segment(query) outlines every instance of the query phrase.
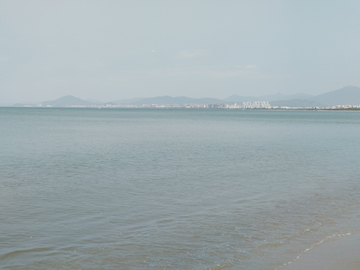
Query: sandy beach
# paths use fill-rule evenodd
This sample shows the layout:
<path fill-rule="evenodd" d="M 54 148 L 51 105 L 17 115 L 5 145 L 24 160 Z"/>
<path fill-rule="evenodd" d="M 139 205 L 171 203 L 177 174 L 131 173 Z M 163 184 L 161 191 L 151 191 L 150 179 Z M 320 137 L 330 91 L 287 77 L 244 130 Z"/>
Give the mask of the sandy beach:
<path fill-rule="evenodd" d="M 321 270 L 360 270 L 360 234 L 356 234 L 354 235 L 346 236 L 337 241 L 332 241 L 322 244 L 303 254 L 297 261 L 282 268 L 282 269 L 287 270 L 302 270 L 306 269 Z"/>

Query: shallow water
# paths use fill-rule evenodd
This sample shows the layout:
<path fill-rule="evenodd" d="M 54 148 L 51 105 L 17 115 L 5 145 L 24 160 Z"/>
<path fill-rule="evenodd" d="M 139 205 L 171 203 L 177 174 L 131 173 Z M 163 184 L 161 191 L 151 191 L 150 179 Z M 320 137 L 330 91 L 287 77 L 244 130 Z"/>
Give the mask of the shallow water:
<path fill-rule="evenodd" d="M 128 109 L 114 110 L 36 108 L 0 108 L 0 267 L 8 269 L 275 269 L 294 259 L 308 247 L 334 234 L 358 232 L 360 219 L 360 163 L 360 114 L 356 112 L 308 111 L 255 111 Z"/>

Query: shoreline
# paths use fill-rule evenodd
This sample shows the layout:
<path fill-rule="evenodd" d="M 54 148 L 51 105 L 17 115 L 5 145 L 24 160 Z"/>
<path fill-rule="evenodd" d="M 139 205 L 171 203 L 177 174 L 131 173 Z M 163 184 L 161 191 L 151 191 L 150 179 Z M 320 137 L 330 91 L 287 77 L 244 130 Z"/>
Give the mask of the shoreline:
<path fill-rule="evenodd" d="M 158 105 L 151 106 L 149 105 L 143 106 L 131 105 L 127 106 L 123 105 L 109 106 L 98 105 L 90 106 L 75 105 L 53 106 L 45 106 L 27 105 L 23 106 L 5 105 L 0 105 L 0 108 L 23 108 L 30 109 L 28 108 L 43 109 L 160 109 L 164 110 L 171 109 L 181 109 L 187 110 L 191 109 L 204 110 L 214 110 L 237 111 L 360 111 L 360 107 L 345 107 L 341 108 L 319 107 L 291 107 L 269 108 L 239 108 L 217 107 L 219 108 L 205 107 L 208 105 L 198 104 L 193 105 L 195 106 L 186 107 L 188 106 Z"/>
<path fill-rule="evenodd" d="M 346 236 L 337 240 L 332 240 L 328 242 L 323 243 L 302 254 L 299 259 L 279 269 L 283 270 L 303 270 L 307 269 L 326 270 L 337 270 L 341 269 L 352 270 L 360 270 L 360 233 L 357 234 Z"/>

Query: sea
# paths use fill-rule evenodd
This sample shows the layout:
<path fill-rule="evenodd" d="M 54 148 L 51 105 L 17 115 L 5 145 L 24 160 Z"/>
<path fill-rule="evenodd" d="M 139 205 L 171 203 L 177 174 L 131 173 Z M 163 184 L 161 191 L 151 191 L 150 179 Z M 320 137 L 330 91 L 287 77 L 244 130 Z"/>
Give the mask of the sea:
<path fill-rule="evenodd" d="M 360 232 L 360 111 L 307 111 L 172 109 L 101 109 L 69 108 L 0 108 L 0 269 L 181 269 L 201 270 L 244 269 L 254 270 L 279 269 L 295 261 L 305 252 L 331 239 Z"/>

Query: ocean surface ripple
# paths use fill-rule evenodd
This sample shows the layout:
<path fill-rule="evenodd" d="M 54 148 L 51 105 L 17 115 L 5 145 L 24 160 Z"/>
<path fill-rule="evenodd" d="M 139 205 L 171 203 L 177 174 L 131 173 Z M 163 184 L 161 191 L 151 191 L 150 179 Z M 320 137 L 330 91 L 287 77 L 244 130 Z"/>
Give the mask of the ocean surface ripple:
<path fill-rule="evenodd" d="M 360 216 L 360 167 L 357 163 L 360 159 L 360 116 L 359 112 L 303 111 L 258 111 L 121 109 L 117 110 L 21 108 L 0 108 L 0 210 L 0 269 L 238 269 L 278 269 L 286 263 L 295 259 L 305 250 L 333 235 L 359 232 Z"/>

